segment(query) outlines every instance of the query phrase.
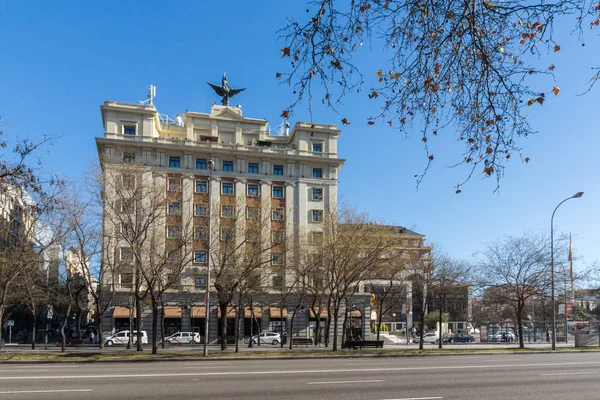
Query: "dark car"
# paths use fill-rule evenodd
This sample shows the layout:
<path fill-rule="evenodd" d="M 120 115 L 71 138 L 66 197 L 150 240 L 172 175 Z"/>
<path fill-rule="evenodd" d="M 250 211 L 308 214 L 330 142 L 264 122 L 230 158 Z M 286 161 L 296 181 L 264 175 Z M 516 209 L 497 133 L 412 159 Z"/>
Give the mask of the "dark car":
<path fill-rule="evenodd" d="M 475 338 L 472 336 L 468 334 L 462 333 L 460 333 L 449 337 L 446 341 L 449 343 L 462 342 L 467 343 L 471 343 L 475 342 Z"/>

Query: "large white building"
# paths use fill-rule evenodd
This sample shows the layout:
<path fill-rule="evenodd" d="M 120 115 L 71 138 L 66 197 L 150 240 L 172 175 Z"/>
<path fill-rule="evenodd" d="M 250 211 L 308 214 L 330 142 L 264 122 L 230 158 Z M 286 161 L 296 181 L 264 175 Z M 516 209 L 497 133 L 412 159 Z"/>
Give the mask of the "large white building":
<path fill-rule="evenodd" d="M 277 237 L 292 237 L 296 240 L 309 240 L 313 232 L 322 231 L 323 217 L 337 203 L 338 171 L 345 161 L 338 157 L 337 142 L 340 132 L 336 126 L 298 122 L 290 129 L 286 123 L 276 133 L 265 120 L 243 117 L 241 107 L 213 105 L 210 113 L 186 112 L 175 122 L 160 115 L 153 105 L 106 101 L 101 107 L 104 135 L 96 140 L 105 178 L 114 179 L 123 165 L 135 164 L 145 175 L 144 181 L 160 181 L 169 202 L 164 211 L 165 236 L 185 216 L 190 216 L 198 227 L 208 224 L 226 224 L 230 205 L 246 213 L 246 218 L 236 219 L 236 228 L 243 229 L 257 210 L 268 210 L 267 231 L 263 240 L 273 240 Z M 205 308 L 201 294 L 206 282 L 203 273 L 211 261 L 204 236 L 199 233 L 194 240 L 194 255 L 189 265 L 182 273 L 178 293 L 164 310 L 167 333 L 177 330 L 202 330 Z M 114 298 L 114 313 L 107 316 L 105 325 L 113 330 L 127 329 L 131 304 L 128 295 L 132 286 L 131 273 L 124 272 L 113 281 L 121 295 Z M 267 290 L 276 290 L 285 285 L 287 266 L 295 260 L 292 254 L 277 254 L 275 247 L 271 262 L 265 268 Z M 106 252 L 105 257 L 119 257 L 123 260 L 131 257 L 126 249 L 115 243 L 117 249 Z M 280 311 L 270 310 L 270 304 L 263 304 L 263 328 L 271 327 L 267 320 Z M 208 217 L 209 204 L 221 206 L 211 212 L 220 214 L 217 219 Z M 105 217 L 104 232 L 113 232 L 116 228 Z M 150 310 L 144 310 L 143 315 L 144 326 L 149 329 Z M 211 340 L 216 338 L 216 324 L 211 323 Z M 211 307 L 211 319 L 215 322 L 216 310 Z M 209 170 L 210 161 L 214 162 L 214 171 Z"/>

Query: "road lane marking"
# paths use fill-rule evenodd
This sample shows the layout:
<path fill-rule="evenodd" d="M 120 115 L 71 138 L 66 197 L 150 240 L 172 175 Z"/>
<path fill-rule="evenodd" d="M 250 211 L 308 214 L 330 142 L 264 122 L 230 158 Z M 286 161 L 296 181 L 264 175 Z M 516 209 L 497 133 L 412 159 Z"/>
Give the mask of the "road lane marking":
<path fill-rule="evenodd" d="M 1 391 L 0 394 L 23 394 L 44 393 L 55 393 L 76 392 L 91 392 L 94 390 L 90 389 L 59 389 L 55 390 L 40 390 L 18 391 Z"/>
<path fill-rule="evenodd" d="M 430 400 L 443 399 L 443 397 L 421 397 L 417 398 L 409 398 L 391 399 L 382 399 L 385 400 Z"/>
<path fill-rule="evenodd" d="M 587 372 L 583 372 L 563 373 L 556 373 L 540 374 L 540 376 L 554 376 L 573 375 L 581 375 L 596 374 L 600 374 L 600 371 L 585 371 Z"/>
<path fill-rule="evenodd" d="M 600 361 L 591 361 L 587 362 L 570 362 L 519 364 L 501 364 L 493 365 L 487 364 L 483 365 L 445 366 L 411 367 L 369 368 L 343 369 L 326 369 L 320 370 L 316 369 L 300 370 L 272 370 L 250 371 L 200 372 L 162 373 L 122 374 L 86 375 L 49 375 L 8 377 L 0 376 L 0 381 L 5 380 L 33 380 L 38 379 L 43 380 L 53 379 L 57 380 L 64 379 L 76 380 L 74 379 L 139 378 L 176 377 L 203 376 L 246 376 L 269 375 L 315 374 L 324 373 L 350 373 L 381 372 L 438 371 L 454 370 L 481 369 L 520 368 L 569 366 L 600 365 Z"/>
<path fill-rule="evenodd" d="M 483 361 L 488 362 L 503 361 L 501 362 L 510 361 L 519 361 L 519 359 L 487 359 Z"/>
<path fill-rule="evenodd" d="M 386 380 L 356 380 L 352 381 L 338 381 L 318 382 L 308 382 L 307 384 L 311 385 L 324 384 L 340 384 L 361 383 L 370 383 L 383 382 Z"/>

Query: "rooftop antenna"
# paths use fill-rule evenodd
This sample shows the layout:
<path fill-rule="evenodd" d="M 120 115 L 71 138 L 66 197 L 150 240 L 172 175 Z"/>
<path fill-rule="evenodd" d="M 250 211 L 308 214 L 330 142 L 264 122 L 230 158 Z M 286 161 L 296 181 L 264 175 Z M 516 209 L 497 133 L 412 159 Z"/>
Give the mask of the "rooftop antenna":
<path fill-rule="evenodd" d="M 148 104 L 149 105 L 153 105 L 153 100 L 156 96 L 156 86 L 151 84 L 151 85 L 148 86 L 148 90 L 147 99 L 144 101 L 139 101 L 140 105 Z"/>

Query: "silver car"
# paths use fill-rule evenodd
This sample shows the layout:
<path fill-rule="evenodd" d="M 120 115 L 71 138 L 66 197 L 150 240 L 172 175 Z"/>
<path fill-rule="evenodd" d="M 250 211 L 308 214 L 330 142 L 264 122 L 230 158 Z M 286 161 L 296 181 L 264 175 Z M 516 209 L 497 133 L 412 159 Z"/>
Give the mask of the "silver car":
<path fill-rule="evenodd" d="M 281 341 L 281 337 L 279 333 L 277 332 L 264 332 L 260 334 L 260 343 L 276 345 L 280 343 Z M 254 344 L 258 344 L 258 337 L 253 335 L 252 340 Z M 247 344 L 249 341 L 248 339 Z"/>
<path fill-rule="evenodd" d="M 201 342 L 201 338 L 198 332 L 178 332 L 174 334 L 165 338 L 165 342 L 172 344 L 197 344 Z"/>

